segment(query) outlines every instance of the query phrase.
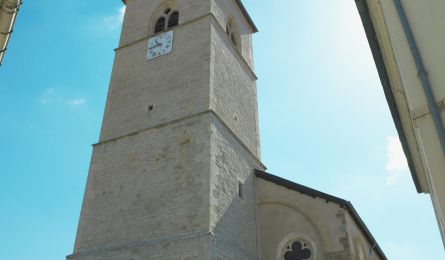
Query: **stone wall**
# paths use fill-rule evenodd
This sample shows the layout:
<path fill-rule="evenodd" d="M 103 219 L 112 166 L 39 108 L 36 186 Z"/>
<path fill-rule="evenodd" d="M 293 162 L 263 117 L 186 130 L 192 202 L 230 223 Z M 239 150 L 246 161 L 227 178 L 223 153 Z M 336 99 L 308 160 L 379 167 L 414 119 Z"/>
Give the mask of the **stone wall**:
<path fill-rule="evenodd" d="M 130 136 L 95 146 L 88 179 L 75 246 L 75 253 L 79 253 L 105 249 L 104 247 L 120 247 L 155 240 L 167 244 L 171 240 L 177 241 L 178 236 L 192 237 L 209 231 L 210 156 L 210 124 L 208 116 L 202 115 L 164 126 L 155 128 Z"/>
<path fill-rule="evenodd" d="M 146 259 L 155 260 L 206 260 L 211 259 L 210 249 L 211 247 L 211 239 L 209 234 L 204 233 L 191 237 L 179 237 L 175 239 L 172 238 L 166 241 L 153 240 L 147 241 L 140 241 L 134 244 L 117 247 L 98 250 L 83 254 L 84 253 L 77 254 L 67 257 L 67 260 L 148 260 Z"/>
<path fill-rule="evenodd" d="M 256 77 L 241 55 L 238 54 L 236 48 L 228 38 L 221 26 L 214 20 L 212 20 L 211 35 L 211 76 L 210 81 L 211 85 L 210 96 L 210 108 L 215 111 L 224 122 L 258 159 L 260 157 L 260 152 L 259 135 L 256 82 Z"/>
<path fill-rule="evenodd" d="M 261 167 L 260 163 L 254 158 L 246 148 L 242 146 L 221 121 L 215 117 L 212 121 L 212 147 L 211 169 L 210 218 L 211 229 L 215 237 L 215 248 L 214 252 L 218 259 L 257 259 L 256 222 L 256 216 L 253 169 Z"/>
<path fill-rule="evenodd" d="M 254 64 L 253 63 L 252 33 L 252 29 L 249 24 L 246 18 L 239 8 L 239 7 L 234 0 L 211 0 L 211 10 L 217 21 L 222 28 L 226 28 L 226 24 L 229 18 L 231 18 L 236 22 L 236 26 L 239 28 L 239 32 L 241 40 L 241 46 L 240 53 L 249 66 L 253 69 Z"/>
<path fill-rule="evenodd" d="M 99 143 L 94 148 L 73 255 L 67 258 L 76 260 L 159 259 L 257 259 L 254 183 L 253 168 L 261 168 L 258 131 L 255 76 L 251 67 L 251 58 L 242 56 L 231 43 L 215 16 L 210 13 L 210 1 L 194 0 L 160 1 L 128 0 L 126 13 L 120 45 L 116 54 Z M 150 61 L 146 60 L 147 45 L 155 15 L 167 5 L 180 11 L 179 25 L 174 28 L 173 52 Z M 242 198 L 237 196 L 240 182 L 243 188 Z M 244 48 L 252 48 L 247 42 L 243 42 Z"/>
<path fill-rule="evenodd" d="M 343 208 L 338 204 L 318 197 L 312 197 L 267 181 L 257 177 L 255 184 L 255 190 L 258 207 L 257 211 L 259 250 L 260 254 L 259 259 L 277 259 L 284 240 L 292 234 L 300 235 L 312 244 L 317 260 L 343 260 L 347 259 L 360 260 L 369 260 L 380 259 L 373 250 L 370 250 L 371 246 L 358 226 L 349 214 L 347 210 Z"/>
<path fill-rule="evenodd" d="M 178 26 L 174 30 L 173 52 L 150 61 L 146 61 L 148 38 L 117 50 L 107 100 L 100 140 L 103 141 L 139 131 L 154 126 L 177 119 L 183 118 L 200 112 L 207 111 L 209 106 L 210 64 L 210 17 L 203 17 L 188 24 Z M 149 110 L 149 106 L 153 106 L 153 110 Z"/>
<path fill-rule="evenodd" d="M 152 29 L 154 28 L 154 24 L 158 14 L 164 11 L 163 9 L 167 6 L 171 6 L 180 11 L 179 24 L 185 24 L 203 16 L 210 14 L 210 0 L 149 0 L 151 1 L 143 0 L 127 0 L 127 8 L 121 35 L 120 43 L 119 46 L 123 46 L 140 40 L 152 35 Z"/>

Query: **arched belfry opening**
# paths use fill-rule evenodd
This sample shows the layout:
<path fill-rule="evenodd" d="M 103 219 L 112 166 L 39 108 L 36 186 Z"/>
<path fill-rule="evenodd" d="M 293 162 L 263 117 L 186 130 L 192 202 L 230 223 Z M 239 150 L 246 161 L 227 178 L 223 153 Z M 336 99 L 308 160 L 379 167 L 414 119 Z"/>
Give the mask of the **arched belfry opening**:
<path fill-rule="evenodd" d="M 226 26 L 226 33 L 229 38 L 233 44 L 234 44 L 237 49 L 241 49 L 241 42 L 240 31 L 238 26 L 235 20 L 231 17 L 227 19 Z"/>
<path fill-rule="evenodd" d="M 154 34 L 166 31 L 175 27 L 179 24 L 179 16 L 180 14 L 178 10 L 173 6 L 175 5 L 167 4 L 163 4 L 159 9 L 154 15 L 154 22 L 152 27 L 151 34 Z"/>

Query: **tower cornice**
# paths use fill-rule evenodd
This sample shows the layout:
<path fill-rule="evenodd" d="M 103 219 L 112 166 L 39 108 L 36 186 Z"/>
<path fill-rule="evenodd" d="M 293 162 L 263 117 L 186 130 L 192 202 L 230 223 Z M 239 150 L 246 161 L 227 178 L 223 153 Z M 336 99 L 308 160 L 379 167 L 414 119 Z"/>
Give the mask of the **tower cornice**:
<path fill-rule="evenodd" d="M 253 33 L 254 33 L 258 32 L 258 29 L 247 11 L 245 7 L 241 1 L 242 0 L 235 0 L 235 1 L 239 7 L 243 14 L 247 20 L 252 29 Z M 122 2 L 126 5 L 127 0 L 122 0 Z"/>

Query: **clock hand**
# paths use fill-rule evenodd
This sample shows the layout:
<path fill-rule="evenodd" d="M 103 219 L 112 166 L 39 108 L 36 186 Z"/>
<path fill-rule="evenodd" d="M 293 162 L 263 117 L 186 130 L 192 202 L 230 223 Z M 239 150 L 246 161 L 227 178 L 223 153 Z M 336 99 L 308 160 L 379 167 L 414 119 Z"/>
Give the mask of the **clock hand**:
<path fill-rule="evenodd" d="M 159 43 L 157 44 L 156 45 L 149 48 L 149 50 L 156 48 L 159 46 L 161 46 L 163 45 Z"/>

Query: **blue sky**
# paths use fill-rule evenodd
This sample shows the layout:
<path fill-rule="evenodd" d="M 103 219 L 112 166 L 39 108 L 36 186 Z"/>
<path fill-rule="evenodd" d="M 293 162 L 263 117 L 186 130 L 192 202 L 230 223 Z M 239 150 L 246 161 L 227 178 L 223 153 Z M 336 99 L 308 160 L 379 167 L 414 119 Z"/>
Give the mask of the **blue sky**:
<path fill-rule="evenodd" d="M 429 197 L 417 194 L 410 176 L 384 96 L 367 41 L 353 0 L 296 0 L 264 1 L 244 0 L 246 7 L 261 31 L 254 36 L 255 67 L 257 72 L 262 150 L 262 160 L 272 173 L 351 201 L 377 240 L 389 259 L 445 259 L 445 255 Z M 10 45 L 0 72 L 0 90 L 3 101 L 0 105 L 1 170 L 0 259 L 17 260 L 25 259 L 44 260 L 62 259 L 72 251 L 91 154 L 91 144 L 97 143 L 114 54 L 113 49 L 117 47 L 123 11 L 121 1 L 64 1 L 40 0 L 25 2 L 19 15 Z"/>

